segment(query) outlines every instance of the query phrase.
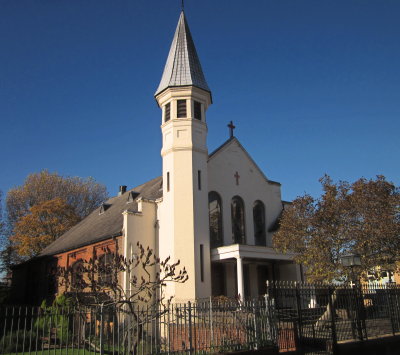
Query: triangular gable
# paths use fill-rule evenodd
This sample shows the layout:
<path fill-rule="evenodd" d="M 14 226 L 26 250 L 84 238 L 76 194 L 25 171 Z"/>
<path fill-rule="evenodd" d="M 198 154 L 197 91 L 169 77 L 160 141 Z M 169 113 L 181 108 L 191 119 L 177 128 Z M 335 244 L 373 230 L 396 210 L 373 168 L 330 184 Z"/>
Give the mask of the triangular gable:
<path fill-rule="evenodd" d="M 280 183 L 270 180 L 269 180 L 263 172 L 255 162 L 250 155 L 242 145 L 236 137 L 233 137 L 229 139 L 219 147 L 210 154 L 209 157 L 208 161 L 211 161 L 224 152 L 231 146 L 236 143 L 237 145 L 242 151 L 249 160 L 254 166 L 262 177 L 269 183 L 274 184 L 281 185 Z"/>

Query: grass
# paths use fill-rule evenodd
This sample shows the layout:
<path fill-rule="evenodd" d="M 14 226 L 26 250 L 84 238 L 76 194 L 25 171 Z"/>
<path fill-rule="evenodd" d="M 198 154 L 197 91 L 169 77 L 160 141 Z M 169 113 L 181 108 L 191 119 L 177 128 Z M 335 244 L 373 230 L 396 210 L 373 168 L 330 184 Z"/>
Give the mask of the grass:
<path fill-rule="evenodd" d="M 99 352 L 95 352 L 81 349 L 70 349 L 66 348 L 68 349 L 49 349 L 37 351 L 38 352 L 34 351 L 29 352 L 29 351 L 14 353 L 16 352 L 5 354 L 3 355 L 90 355 L 99 354 Z"/>

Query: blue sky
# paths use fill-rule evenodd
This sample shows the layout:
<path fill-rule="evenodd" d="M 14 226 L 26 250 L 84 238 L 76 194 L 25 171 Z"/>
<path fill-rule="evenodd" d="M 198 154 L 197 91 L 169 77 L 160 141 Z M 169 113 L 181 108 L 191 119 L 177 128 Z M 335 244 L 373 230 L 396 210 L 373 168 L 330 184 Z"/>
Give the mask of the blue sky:
<path fill-rule="evenodd" d="M 185 10 L 206 78 L 213 94 L 214 103 L 208 111 L 208 147 L 211 152 L 228 138 L 227 123 L 232 119 L 237 126 L 235 134 L 269 179 L 282 182 L 282 197 L 288 201 L 306 192 L 316 195 L 320 193 L 319 179 L 325 172 L 335 179 L 353 181 L 362 176 L 369 178 L 381 173 L 398 185 L 400 180 L 399 145 L 400 117 L 400 2 L 387 0 L 286 1 L 186 0 Z M 45 169 L 69 176 L 93 177 L 106 185 L 111 196 L 117 192 L 118 184 L 133 187 L 161 174 L 161 113 L 153 97 L 159 82 L 180 12 L 180 0 L 18 0 L 0 0 L 0 189 L 5 193 L 13 186 L 22 184 L 27 174 Z"/>

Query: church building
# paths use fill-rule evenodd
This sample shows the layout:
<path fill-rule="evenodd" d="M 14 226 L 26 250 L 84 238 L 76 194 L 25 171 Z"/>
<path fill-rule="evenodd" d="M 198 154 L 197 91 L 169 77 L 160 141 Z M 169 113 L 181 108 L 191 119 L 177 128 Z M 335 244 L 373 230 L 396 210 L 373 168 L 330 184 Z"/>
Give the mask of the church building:
<path fill-rule="evenodd" d="M 162 146 L 162 175 L 128 191 L 125 186 L 121 186 L 118 196 L 111 198 L 74 227 L 46 248 L 39 257 L 55 257 L 59 266 L 72 266 L 96 253 L 101 254 L 106 250 L 117 251 L 129 259 L 134 255 L 137 242 L 154 249 L 162 260 L 169 256 L 173 262 L 178 260 L 186 269 L 190 278 L 184 283 L 167 285 L 166 293 L 181 301 L 222 295 L 243 298 L 256 297 L 264 293 L 266 280 L 300 280 L 302 276 L 301 267 L 293 262 L 290 255 L 278 253 L 272 248 L 272 235 L 279 226 L 279 219 L 285 204 L 281 199 L 281 184 L 268 179 L 234 135 L 234 125 L 230 123 L 230 138 L 210 154 L 207 145 L 207 109 L 212 103 L 212 93 L 205 78 L 185 16 L 182 10 L 160 82 L 154 96 L 160 109 Z M 27 274 L 20 274 L 19 278 L 34 279 Z M 46 272 L 44 267 L 36 273 Z M 24 273 L 34 272 L 25 269 Z"/>

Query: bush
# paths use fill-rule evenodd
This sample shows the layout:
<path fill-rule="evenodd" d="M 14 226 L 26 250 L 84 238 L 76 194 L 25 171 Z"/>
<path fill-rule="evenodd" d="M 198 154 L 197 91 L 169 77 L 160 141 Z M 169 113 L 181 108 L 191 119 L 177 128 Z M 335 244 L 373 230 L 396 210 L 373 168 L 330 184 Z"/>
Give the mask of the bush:
<path fill-rule="evenodd" d="M 18 331 L 12 332 L 8 334 L 1 338 L 0 343 L 0 349 L 4 355 L 4 353 L 12 353 L 16 352 L 29 351 L 29 349 L 33 350 L 36 346 L 36 334 L 32 331 L 28 331 L 20 330 Z"/>
<path fill-rule="evenodd" d="M 56 338 L 58 343 L 65 344 L 68 338 L 69 326 L 69 319 L 68 312 L 69 308 L 72 304 L 71 299 L 63 295 L 59 295 L 53 302 L 51 306 L 47 306 L 46 301 L 43 301 L 41 305 L 42 314 L 36 321 L 33 329 L 38 329 L 40 334 L 53 334 Z"/>

